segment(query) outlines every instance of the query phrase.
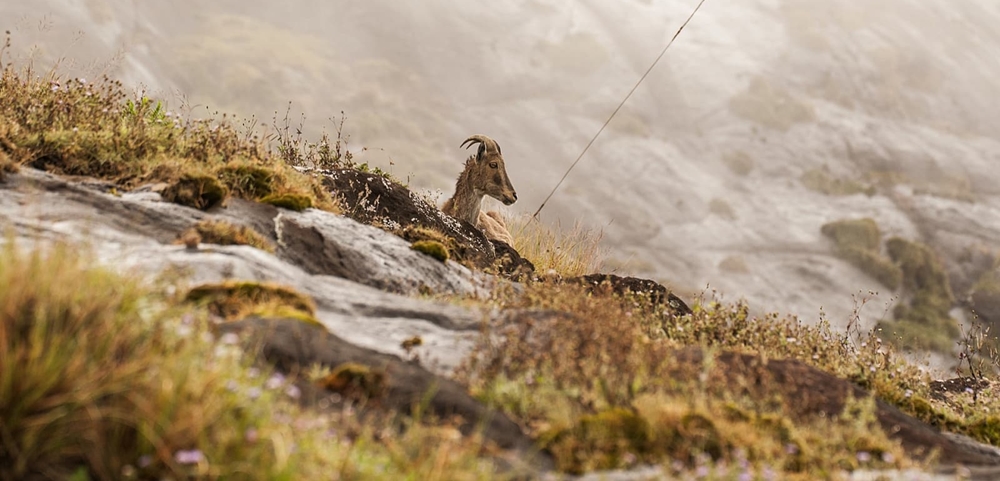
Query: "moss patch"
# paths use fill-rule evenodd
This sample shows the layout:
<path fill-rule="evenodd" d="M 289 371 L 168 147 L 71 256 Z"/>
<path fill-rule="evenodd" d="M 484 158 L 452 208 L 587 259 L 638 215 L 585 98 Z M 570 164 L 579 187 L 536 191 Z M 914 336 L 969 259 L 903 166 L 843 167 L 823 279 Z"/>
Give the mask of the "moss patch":
<path fill-rule="evenodd" d="M 896 290 L 901 285 L 902 271 L 888 259 L 882 256 L 879 252 L 881 241 L 881 234 L 875 221 L 869 218 L 840 220 L 826 224 L 821 227 L 821 233 L 835 241 L 837 255 L 842 258 L 892 290 Z"/>
<path fill-rule="evenodd" d="M 235 320 L 254 313 L 267 312 L 277 312 L 282 309 L 294 311 L 314 319 L 315 315 L 315 303 L 311 298 L 288 287 L 276 284 L 245 281 L 227 281 L 222 283 L 201 285 L 190 290 L 186 296 L 187 301 L 206 305 L 210 312 L 227 320 Z"/>
<path fill-rule="evenodd" d="M 281 208 L 297 211 L 301 211 L 313 207 L 313 202 L 311 197 L 305 195 L 295 194 L 274 194 L 260 199 L 260 202 L 272 205 Z"/>
<path fill-rule="evenodd" d="M 430 240 L 415 241 L 411 245 L 412 249 L 434 258 L 442 262 L 449 260 L 449 250 L 441 242 Z"/>

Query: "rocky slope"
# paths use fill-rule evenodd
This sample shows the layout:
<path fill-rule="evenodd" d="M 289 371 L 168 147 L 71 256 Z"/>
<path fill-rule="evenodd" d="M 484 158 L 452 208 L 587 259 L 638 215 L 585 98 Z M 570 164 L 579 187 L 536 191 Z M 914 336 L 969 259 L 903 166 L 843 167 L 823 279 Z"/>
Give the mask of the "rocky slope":
<path fill-rule="evenodd" d="M 547 221 L 581 221 L 604 232 L 617 266 L 670 283 L 690 296 L 709 286 L 729 298 L 746 297 L 756 309 L 792 312 L 814 321 L 821 307 L 835 325 L 845 324 L 853 308 L 852 294 L 880 290 L 879 306 L 862 319 L 869 324 L 899 297 L 839 258 L 818 228 L 839 218 L 874 217 L 884 232 L 930 243 L 949 261 L 957 284 L 972 285 L 961 265 L 963 251 L 997 250 L 999 200 L 995 164 L 1000 157 L 993 80 L 1000 70 L 995 54 L 1000 11 L 989 1 L 895 0 L 864 7 L 799 0 L 759 0 L 737 4 L 707 4 L 542 213 Z M 168 97 L 182 91 L 170 108 L 205 116 L 216 110 L 256 116 L 261 123 L 283 118 L 289 101 L 293 128 L 300 110 L 307 116 L 306 133 L 315 137 L 324 120 L 347 112 L 346 130 L 359 159 L 391 171 L 418 187 L 448 191 L 465 155 L 456 144 L 469 133 L 484 132 L 500 140 L 521 199 L 515 212 L 533 212 L 577 153 L 692 8 L 695 2 L 641 1 L 621 3 L 504 0 L 482 9 L 442 0 L 406 5 L 382 0 L 356 4 L 237 2 L 158 4 L 121 0 L 62 1 L 6 2 L 0 11 L 15 39 L 13 56 L 45 68 L 63 57 L 62 67 L 91 77 L 105 72 Z M 830 188 L 847 182 L 859 188 Z"/>
<path fill-rule="evenodd" d="M 99 260 L 120 269 L 151 275 L 179 275 L 192 285 L 227 280 L 274 282 L 292 287 L 314 298 L 321 329 L 296 320 L 266 320 L 254 317 L 220 326 L 221 332 L 242 333 L 249 349 L 259 349 L 260 356 L 290 374 L 318 363 L 332 368 L 351 362 L 384 367 L 389 374 L 383 403 L 405 412 L 432 386 L 436 388 L 428 406 L 438 415 L 458 415 L 465 419 L 464 433 L 486 423 L 484 434 L 499 446 L 517 453 L 508 467 L 537 475 L 551 468 L 551 460 L 534 452 L 533 444 L 509 418 L 489 411 L 448 378 L 457 364 L 468 355 L 484 319 L 527 325 L 546 322 L 551 313 L 493 313 L 415 297 L 417 286 L 440 293 L 467 294 L 494 287 L 503 280 L 475 272 L 450 260 L 445 263 L 412 249 L 406 241 L 384 231 L 335 214 L 310 209 L 300 213 L 232 198 L 227 206 L 203 211 L 161 201 L 159 194 L 142 188 L 122 195 L 100 180 L 63 178 L 27 167 L 0 182 L 0 220 L 11 229 L 8 239 L 26 245 L 64 240 L 91 248 Z M 859 387 L 795 360 L 775 360 L 762 365 L 754 356 L 723 353 L 714 360 L 735 383 L 747 376 L 758 376 L 758 385 L 780 385 L 798 400 L 793 416 L 841 411 L 848 396 L 864 396 Z M 956 462 L 971 467 L 978 478 L 989 479 L 1000 464 L 1000 455 L 995 450 L 941 432 L 906 415 L 881 401 L 877 406 L 878 421 L 910 451 L 918 455 L 930 448 L 940 449 L 940 470 L 953 470 Z M 279 245 L 274 254 L 247 246 L 181 245 L 175 240 L 185 228 L 209 217 L 248 226 Z M 678 371 L 661 374 L 678 379 L 702 370 L 703 352 L 697 348 L 677 350 Z M 329 394 L 306 383 L 303 402 L 318 407 Z M 402 348 L 404 339 L 420 336 L 423 345 Z M 316 236 L 315 243 L 296 242 L 291 236 Z"/>

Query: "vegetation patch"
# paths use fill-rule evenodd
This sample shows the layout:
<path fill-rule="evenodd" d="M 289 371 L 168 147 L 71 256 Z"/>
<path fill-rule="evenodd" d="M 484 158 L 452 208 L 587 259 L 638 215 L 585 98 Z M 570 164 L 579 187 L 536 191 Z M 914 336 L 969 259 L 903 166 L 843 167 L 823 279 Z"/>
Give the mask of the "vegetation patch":
<path fill-rule="evenodd" d="M 161 192 L 163 199 L 170 202 L 203 210 L 208 210 L 223 203 L 229 194 L 228 189 L 212 176 L 208 175 L 183 174 L 180 178 Z"/>
<path fill-rule="evenodd" d="M 528 260 L 534 265 L 536 272 L 543 274 L 554 273 L 564 277 L 575 277 L 600 271 L 606 251 L 599 244 L 604 233 L 587 228 L 578 222 L 570 231 L 563 231 L 560 225 L 548 226 L 526 214 L 515 217 L 504 216 L 504 220 L 514 240 L 514 249 L 524 258 Z"/>
<path fill-rule="evenodd" d="M 873 219 L 865 218 L 861 219 L 848 219 L 832 222 L 822 226 L 821 233 L 835 241 L 837 255 L 892 290 L 899 288 L 903 273 L 898 266 L 880 254 L 881 236 L 877 225 Z"/>
<path fill-rule="evenodd" d="M 275 252 L 275 246 L 267 239 L 252 228 L 242 225 L 234 224 L 225 220 L 209 219 L 197 223 L 193 228 L 199 235 L 199 242 L 221 245 L 248 245 L 271 253 Z"/>
<path fill-rule="evenodd" d="M 926 375 L 891 353 L 873 337 L 857 344 L 848 336 L 773 315 L 751 318 L 745 305 L 695 304 L 691 316 L 669 317 L 666 307 L 643 302 L 640 297 L 623 304 L 597 292 L 582 297 L 580 286 L 533 283 L 520 295 L 497 300 L 507 308 L 539 313 L 561 312 L 566 314 L 513 318 L 484 337 L 460 376 L 474 394 L 518 420 L 555 456 L 558 467 L 569 473 L 678 461 L 677 470 L 690 474 L 706 464 L 744 466 L 731 475 L 760 476 L 768 470 L 783 471 L 788 479 L 814 479 L 861 467 L 901 467 L 910 463 L 896 441 L 891 441 L 875 419 L 871 398 L 847 401 L 825 418 L 814 415 L 822 409 L 801 407 L 801 387 L 749 369 L 742 373 L 734 367 L 747 363 L 739 359 L 717 360 L 708 354 L 701 362 L 686 361 L 684 346 L 748 353 L 761 359 L 797 359 L 861 384 L 878 395 L 882 391 L 898 392 L 902 401 L 904 391 L 926 392 Z"/>
<path fill-rule="evenodd" d="M 316 381 L 317 385 L 327 390 L 336 392 L 352 400 L 359 401 L 376 400 L 385 394 L 388 384 L 385 372 L 357 363 L 345 363 L 336 367 L 329 373 Z"/>
<path fill-rule="evenodd" d="M 149 183 L 164 182 L 171 186 L 162 194 L 169 201 L 205 210 L 219 204 L 230 195 L 253 201 L 274 194 L 287 194 L 308 197 L 318 208 L 337 212 L 337 207 L 318 179 L 300 173 L 289 167 L 280 156 L 271 153 L 269 145 L 248 127 L 246 133 L 235 127 L 225 117 L 219 122 L 184 119 L 169 111 L 163 103 L 146 97 L 129 98 L 120 82 L 103 79 L 93 83 L 80 79 L 64 79 L 53 75 L 41 77 L 29 69 L 21 72 L 7 65 L 0 80 L 0 144 L 12 162 L 60 174 L 88 176 L 115 182 L 123 191 Z"/>
<path fill-rule="evenodd" d="M 411 246 L 412 249 L 434 258 L 442 262 L 446 262 L 449 257 L 449 250 L 441 243 L 436 241 L 425 240 L 413 242 Z"/>
<path fill-rule="evenodd" d="M 276 284 L 231 280 L 216 284 L 208 284 L 195 287 L 188 292 L 185 299 L 190 302 L 206 306 L 209 312 L 226 320 L 235 320 L 252 315 L 267 317 L 293 317 L 302 319 L 312 323 L 319 323 L 315 319 L 315 303 L 311 298 L 288 287 Z"/>
<path fill-rule="evenodd" d="M 755 161 L 744 151 L 738 150 L 726 154 L 722 157 L 724 162 L 732 172 L 742 177 L 748 176 L 753 170 L 755 166 Z"/>
<path fill-rule="evenodd" d="M 746 90 L 730 98 L 728 107 L 731 112 L 742 118 L 766 127 L 785 132 L 795 125 L 812 121 L 816 118 L 813 106 L 795 96 L 784 87 L 773 83 L 763 77 L 756 77 L 750 81 Z"/>
<path fill-rule="evenodd" d="M 9 242 L 0 247 L 0 403 L 3 441 L 0 445 L 0 479 L 246 479 L 323 479 L 334 473 L 341 479 L 485 479 L 496 474 L 496 465 L 481 456 L 481 444 L 424 422 L 406 421 L 404 432 L 387 416 L 326 414 L 302 408 L 297 400 L 301 393 L 291 379 L 258 364 L 230 339 L 212 337 L 205 312 L 158 293 L 138 279 L 125 277 L 100 267 L 78 246 L 57 245 L 45 250 L 24 250 Z"/>
<path fill-rule="evenodd" d="M 898 304 L 894 310 L 895 323 L 885 325 L 886 329 L 895 334 L 906 348 L 928 348 L 943 352 L 951 351 L 954 341 L 960 333 L 956 322 L 949 313 L 955 301 L 947 275 L 940 261 L 932 250 L 923 244 L 896 237 L 888 240 L 886 245 L 889 255 L 902 271 L 902 286 L 910 301 Z"/>
<path fill-rule="evenodd" d="M 804 186 L 816 192 L 831 196 L 845 196 L 857 194 L 864 194 L 871 197 L 877 193 L 877 189 L 871 185 L 866 185 L 854 180 L 837 177 L 831 174 L 828 167 L 824 165 L 822 168 L 808 170 L 802 175 L 800 180 Z"/>

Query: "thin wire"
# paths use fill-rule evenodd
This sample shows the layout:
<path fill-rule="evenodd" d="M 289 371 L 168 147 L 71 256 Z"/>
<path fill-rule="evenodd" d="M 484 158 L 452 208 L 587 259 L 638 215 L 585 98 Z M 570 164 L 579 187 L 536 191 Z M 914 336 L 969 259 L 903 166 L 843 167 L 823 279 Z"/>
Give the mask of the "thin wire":
<path fill-rule="evenodd" d="M 568 175 L 579 162 L 594 142 L 635 91 L 665 54 L 674 41 L 691 20 L 698 11 L 706 0 L 701 0 L 698 4 L 676 32 L 667 44 L 645 72 L 604 123 L 598 131 L 591 139 L 556 185 L 541 204 L 531 218 L 536 219 L 540 212 L 561 185 Z"/>

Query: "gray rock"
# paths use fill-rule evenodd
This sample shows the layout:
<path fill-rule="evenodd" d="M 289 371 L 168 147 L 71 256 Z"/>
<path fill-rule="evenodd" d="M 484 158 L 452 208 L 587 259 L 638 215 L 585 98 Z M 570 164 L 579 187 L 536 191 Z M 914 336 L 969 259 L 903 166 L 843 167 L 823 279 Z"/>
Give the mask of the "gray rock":
<path fill-rule="evenodd" d="M 103 188 L 64 179 L 32 169 L 24 169 L 0 185 L 0 222 L 13 228 L 14 239 L 25 244 L 53 241 L 70 241 L 89 246 L 99 260 L 116 267 L 155 276 L 167 272 L 181 273 L 192 283 L 217 282 L 226 279 L 280 282 L 313 297 L 318 306 L 317 317 L 330 331 L 355 344 L 389 354 L 407 356 L 399 343 L 414 336 L 421 336 L 423 345 L 411 351 L 436 373 L 449 374 L 467 354 L 486 313 L 445 303 L 412 298 L 372 287 L 413 294 L 423 285 L 437 292 L 464 294 L 479 292 L 485 284 L 485 277 L 451 261 L 446 264 L 410 249 L 408 243 L 388 233 L 333 214 L 313 210 L 297 213 L 232 198 L 228 208 L 204 212 L 160 201 L 158 195 L 147 192 L 119 195 L 102 192 Z M 195 251 L 171 243 L 182 230 L 205 218 L 217 218 L 251 226 L 280 243 L 274 255 L 248 246 L 219 246 L 203 244 Z M 264 226 L 280 226 L 267 231 Z"/>

